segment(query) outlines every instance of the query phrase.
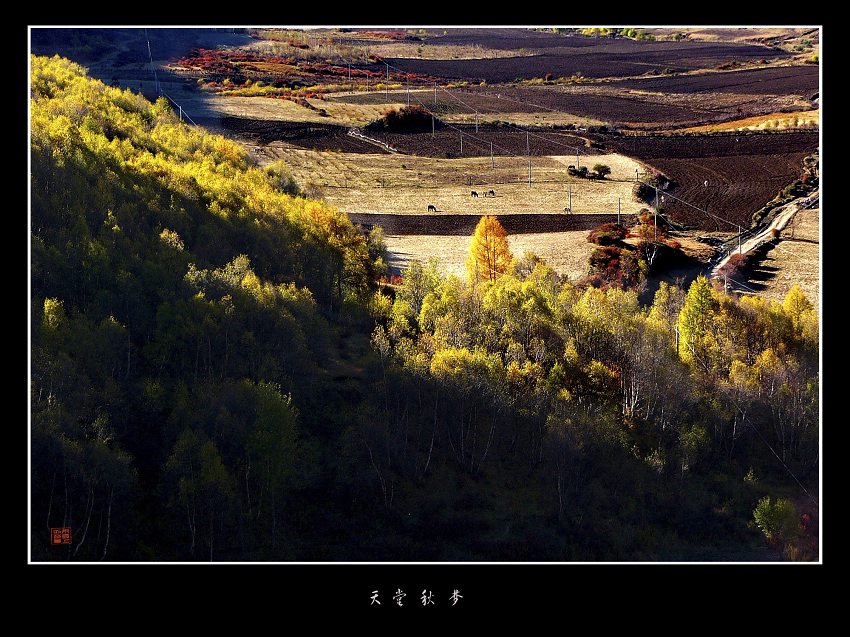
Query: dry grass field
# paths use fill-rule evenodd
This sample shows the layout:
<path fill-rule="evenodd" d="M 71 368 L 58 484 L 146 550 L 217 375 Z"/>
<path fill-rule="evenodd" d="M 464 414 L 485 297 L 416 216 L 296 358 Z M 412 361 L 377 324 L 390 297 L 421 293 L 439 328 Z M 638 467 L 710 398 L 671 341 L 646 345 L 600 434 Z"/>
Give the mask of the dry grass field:
<path fill-rule="evenodd" d="M 749 27 L 747 28 L 686 28 L 682 29 L 662 28 L 650 28 L 645 31 L 658 37 L 668 37 L 671 33 L 682 32 L 687 33 L 690 40 L 708 42 L 758 42 L 773 38 L 787 38 L 793 35 L 799 36 L 812 30 L 804 28 L 766 27 Z M 811 37 L 817 37 L 816 33 Z"/>
<path fill-rule="evenodd" d="M 306 100 L 318 110 L 309 109 L 292 101 L 258 96 L 254 97 L 230 96 L 211 94 L 200 94 L 181 100 L 186 110 L 194 115 L 201 111 L 219 116 L 227 116 L 274 121 L 307 122 L 326 124 L 334 124 L 350 127 L 361 127 L 381 117 L 387 108 L 394 107 L 398 108 L 402 104 L 357 104 L 345 102 L 315 99 Z M 324 109 L 327 115 L 320 115 L 320 109 Z"/>
<path fill-rule="evenodd" d="M 194 115 L 201 112 L 217 115 L 274 121 L 308 122 L 360 128 L 378 119 L 390 108 L 400 109 L 408 104 L 406 92 L 390 91 L 388 103 L 382 90 L 369 93 L 352 91 L 327 94 L 327 99 L 306 99 L 316 110 L 309 109 L 292 101 L 259 96 L 235 96 L 214 94 L 188 95 L 180 100 L 185 109 Z M 480 126 L 499 121 L 519 126 L 543 127 L 572 125 L 582 127 L 601 125 L 603 120 L 564 112 L 541 111 L 537 112 L 511 112 L 509 103 L 504 105 L 505 111 L 479 113 L 477 117 Z M 439 115 L 442 120 L 451 124 L 476 124 L 475 113 L 452 112 Z M 434 92 L 427 90 L 411 90 L 411 103 L 422 102 L 428 104 L 428 99 Z M 363 101 L 353 102 L 352 96 L 364 96 Z M 324 110 L 328 115 L 321 115 L 319 110 Z"/>
<path fill-rule="evenodd" d="M 813 128 L 819 126 L 820 118 L 819 108 L 800 112 L 788 113 L 774 113 L 735 120 L 721 123 L 704 125 L 684 129 L 680 132 L 708 133 L 728 131 L 763 130 L 783 130 L 801 128 Z"/>
<path fill-rule="evenodd" d="M 769 253 L 752 275 L 748 284 L 757 284 L 765 288 L 761 293 L 764 297 L 780 301 L 785 297 L 793 285 L 797 283 L 813 304 L 817 306 L 820 287 L 819 264 L 819 209 L 800 210 L 789 225 L 782 233 L 782 241 Z"/>
<path fill-rule="evenodd" d="M 271 145 L 264 148 L 263 162 L 267 163 L 274 158 L 285 159 L 299 184 L 309 184 L 320 192 L 327 201 L 348 212 L 412 214 L 427 214 L 427 205 L 434 204 L 440 213 L 455 214 L 561 213 L 568 202 L 568 190 L 572 189 L 572 211 L 578 213 L 616 213 L 619 196 L 623 213 L 637 213 L 642 206 L 632 195 L 636 169 L 643 173 L 644 165 L 622 155 L 612 154 L 592 158 L 593 163 L 604 163 L 612 168 L 611 174 L 607 180 L 589 180 L 567 176 L 567 165 L 575 163 L 575 156 L 546 156 L 532 158 L 532 187 L 527 186 L 528 166 L 525 159 L 512 157 L 496 157 L 494 170 L 489 158 L 443 159 L 402 155 L 321 152 Z M 490 188 L 496 192 L 496 197 L 483 197 Z M 470 195 L 474 189 L 482 196 L 475 198 Z"/>
<path fill-rule="evenodd" d="M 541 257 L 559 273 L 573 280 L 580 278 L 586 274 L 588 269 L 588 259 L 594 246 L 586 241 L 587 231 L 568 232 L 513 235 L 508 237 L 510 247 L 515 257 L 520 257 L 527 251 L 532 251 Z M 390 256 L 390 265 L 394 273 L 398 273 L 412 258 L 425 262 L 434 256 L 444 272 L 465 276 L 465 264 L 471 237 L 458 236 L 412 235 L 405 236 L 389 235 L 385 237 Z"/>

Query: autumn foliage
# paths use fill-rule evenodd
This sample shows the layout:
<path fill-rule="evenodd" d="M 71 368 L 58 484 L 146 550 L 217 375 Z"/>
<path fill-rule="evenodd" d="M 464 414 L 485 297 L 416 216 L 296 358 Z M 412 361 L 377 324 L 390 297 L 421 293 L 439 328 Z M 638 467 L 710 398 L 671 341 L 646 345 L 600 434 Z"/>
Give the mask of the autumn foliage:
<path fill-rule="evenodd" d="M 588 242 L 602 246 L 618 244 L 625 238 L 627 232 L 624 226 L 612 223 L 606 223 L 596 227 L 590 231 L 587 238 Z"/>
<path fill-rule="evenodd" d="M 512 256 L 507 239 L 507 233 L 496 216 L 485 215 L 481 219 L 476 228 L 473 236 L 466 265 L 469 279 L 473 281 L 487 280 L 493 282 L 507 271 L 512 260 Z"/>
<path fill-rule="evenodd" d="M 507 234 L 495 216 L 482 217 L 470 242 L 467 280 L 415 261 L 381 287 L 375 279 L 388 274 L 380 231 L 365 235 L 334 207 L 302 197 L 285 164 L 259 168 L 239 144 L 182 123 L 164 99 L 154 102 L 85 77 L 85 70 L 67 60 L 32 57 L 31 62 L 31 296 L 30 311 L 31 556 L 34 561 L 100 560 L 307 561 L 455 560 L 586 561 L 700 558 L 710 544 L 748 551 L 759 530 L 747 527 L 758 499 L 770 494 L 754 521 L 774 537 L 793 533 L 774 503 L 817 483 L 819 455 L 819 323 L 816 309 L 798 287 L 781 304 L 756 297 L 726 295 L 699 278 L 688 291 L 662 282 L 650 304 L 632 288 L 577 286 L 532 253 L 512 261 Z M 640 264 L 640 249 L 598 245 L 596 264 L 617 278 Z M 76 543 L 61 550 L 49 545 L 50 526 L 70 526 Z M 799 544 L 795 559 L 818 553 Z"/>

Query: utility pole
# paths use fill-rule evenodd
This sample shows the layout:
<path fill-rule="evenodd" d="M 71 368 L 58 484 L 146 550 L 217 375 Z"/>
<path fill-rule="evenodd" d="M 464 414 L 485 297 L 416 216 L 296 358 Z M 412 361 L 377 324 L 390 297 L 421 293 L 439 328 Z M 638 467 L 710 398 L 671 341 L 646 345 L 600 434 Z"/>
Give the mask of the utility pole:
<path fill-rule="evenodd" d="M 409 80 L 410 78 L 408 73 L 407 75 L 407 105 L 409 108 L 410 104 L 410 84 Z"/>
<path fill-rule="evenodd" d="M 657 242 L 657 225 L 658 203 L 658 190 L 655 186 L 655 203 L 654 226 L 654 241 Z"/>
<path fill-rule="evenodd" d="M 437 84 L 435 81 L 434 86 L 434 106 L 436 109 L 437 103 Z"/>
<path fill-rule="evenodd" d="M 618 219 L 617 224 L 620 225 L 621 223 L 620 217 L 621 215 L 621 199 L 622 198 L 618 197 L 618 211 L 617 216 L 618 214 Z"/>
<path fill-rule="evenodd" d="M 463 137 L 461 132 L 460 134 L 460 154 L 462 157 L 463 153 Z"/>
<path fill-rule="evenodd" d="M 179 118 L 181 122 L 183 121 L 182 110 L 182 106 L 178 105 L 179 111 Z"/>
<path fill-rule="evenodd" d="M 432 113 L 432 139 L 435 135 L 435 123 L 433 111 Z"/>
<path fill-rule="evenodd" d="M 385 94 L 385 100 L 387 104 L 388 102 L 388 96 L 389 74 L 389 68 L 388 63 L 384 63 L 386 64 L 386 73 Z"/>
<path fill-rule="evenodd" d="M 741 243 L 742 237 L 741 238 L 742 228 L 739 224 L 739 231 L 738 242 L 739 254 L 742 254 L 742 245 Z"/>
<path fill-rule="evenodd" d="M 476 133 L 478 133 L 478 113 L 476 110 L 475 115 L 475 119 Z"/>
<path fill-rule="evenodd" d="M 531 188 L 531 161 L 529 157 L 528 162 L 528 187 Z"/>
<path fill-rule="evenodd" d="M 531 157 L 530 156 L 530 147 L 529 138 L 529 134 L 527 131 L 527 156 Z"/>
<path fill-rule="evenodd" d="M 568 210 L 571 214 L 572 211 L 571 198 L 571 184 L 568 184 Z"/>

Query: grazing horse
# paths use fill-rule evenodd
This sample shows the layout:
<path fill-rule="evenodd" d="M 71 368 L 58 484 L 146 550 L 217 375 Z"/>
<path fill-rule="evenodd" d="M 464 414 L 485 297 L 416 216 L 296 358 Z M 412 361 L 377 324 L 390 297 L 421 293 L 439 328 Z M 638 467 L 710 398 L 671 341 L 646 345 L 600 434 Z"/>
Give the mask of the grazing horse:
<path fill-rule="evenodd" d="M 429 204 L 427 208 L 427 212 L 437 212 L 436 206 L 431 204 Z"/>
<path fill-rule="evenodd" d="M 473 191 L 475 190 L 471 191 L 471 196 L 477 198 L 479 196 L 477 191 Z"/>
<path fill-rule="evenodd" d="M 569 207 L 564 207 L 563 210 L 564 212 L 571 213 L 571 208 Z"/>
<path fill-rule="evenodd" d="M 486 196 L 494 197 L 496 196 L 495 191 L 491 189 L 486 194 Z"/>

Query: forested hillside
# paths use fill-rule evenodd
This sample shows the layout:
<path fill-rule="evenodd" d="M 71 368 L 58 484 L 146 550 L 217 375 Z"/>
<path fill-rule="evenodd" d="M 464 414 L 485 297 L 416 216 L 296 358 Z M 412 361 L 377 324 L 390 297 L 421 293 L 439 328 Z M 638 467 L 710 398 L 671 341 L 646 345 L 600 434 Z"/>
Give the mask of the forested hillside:
<path fill-rule="evenodd" d="M 181 123 L 162 98 L 155 103 L 87 78 L 84 69 L 64 59 L 32 57 L 32 392 L 32 558 L 38 560 L 616 560 L 712 558 L 770 543 L 792 559 L 816 558 L 811 529 L 796 522 L 815 507 L 793 476 L 816 495 L 818 460 L 818 320 L 810 302 L 795 288 L 782 304 L 724 295 L 701 278 L 687 291 L 662 285 L 651 307 L 640 307 L 635 291 L 574 286 L 532 255 L 499 263 L 492 276 L 446 277 L 432 265 L 411 264 L 400 287 L 379 289 L 375 281 L 385 266 L 379 232 L 366 238 L 334 207 L 302 198 L 283 164 L 260 170 L 238 144 Z M 50 547 L 48 528 L 72 526 L 73 545 Z"/>

